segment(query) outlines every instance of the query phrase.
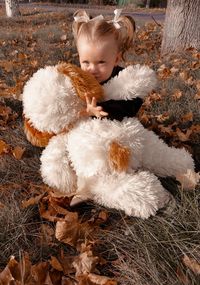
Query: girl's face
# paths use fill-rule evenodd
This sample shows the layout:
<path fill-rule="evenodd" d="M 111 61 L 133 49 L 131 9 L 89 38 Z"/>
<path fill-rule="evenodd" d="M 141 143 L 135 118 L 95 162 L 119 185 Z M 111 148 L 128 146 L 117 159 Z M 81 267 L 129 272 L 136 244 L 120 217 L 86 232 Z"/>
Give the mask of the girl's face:
<path fill-rule="evenodd" d="M 100 83 L 106 80 L 111 76 L 113 69 L 118 63 L 121 57 L 121 53 L 118 50 L 116 42 L 114 37 L 109 37 L 104 38 L 100 41 L 96 42 L 90 41 L 84 36 L 80 36 L 77 43 L 77 47 L 79 55 L 79 59 L 80 63 L 82 69 L 92 74 L 97 80 Z"/>

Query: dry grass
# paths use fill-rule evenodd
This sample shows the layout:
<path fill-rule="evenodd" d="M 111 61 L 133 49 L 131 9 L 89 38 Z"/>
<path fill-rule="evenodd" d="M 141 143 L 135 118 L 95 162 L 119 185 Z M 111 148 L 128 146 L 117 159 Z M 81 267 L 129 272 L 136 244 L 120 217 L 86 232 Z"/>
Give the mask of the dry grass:
<path fill-rule="evenodd" d="M 102 231 L 98 235 L 99 244 L 96 248 L 98 254 L 107 259 L 110 265 L 99 267 L 100 274 L 117 277 L 122 285 L 173 285 L 184 284 L 179 280 L 184 277 L 189 279 L 188 284 L 200 284 L 199 276 L 195 274 L 183 265 L 182 258 L 185 254 L 193 258 L 200 264 L 200 245 L 199 234 L 200 230 L 199 195 L 200 187 L 193 192 L 181 192 L 175 180 L 163 179 L 162 183 L 174 194 L 176 205 L 173 200 L 169 205 L 155 216 L 147 220 L 126 217 L 123 213 L 109 210 L 110 217 L 106 223 L 102 225 Z M 27 251 L 33 254 L 34 262 L 47 258 L 57 249 L 48 248 L 40 243 L 40 225 L 46 223 L 39 217 L 37 207 L 21 208 L 21 199 L 35 194 L 28 191 L 32 182 L 38 185 L 42 183 L 39 170 L 39 158 L 42 150 L 35 148 L 27 142 L 23 132 L 22 119 L 22 109 L 21 102 L 11 99 L 1 100 L 19 115 L 15 122 L 10 122 L 8 128 L 0 130 L 0 138 L 13 146 L 17 145 L 27 148 L 21 160 L 17 160 L 9 155 L 1 155 L 0 160 L 0 183 L 1 187 L 0 200 L 4 205 L 0 213 L 0 267 L 4 268 L 10 255 L 20 256 L 20 251 Z M 26 54 L 29 60 L 38 60 L 38 65 L 32 69 L 28 69 L 29 75 L 42 65 L 49 64 L 54 64 L 61 60 L 77 63 L 77 54 L 67 25 L 66 14 L 41 14 L 36 11 L 35 15 L 25 16 L 16 20 L 10 20 L 0 17 L 0 23 L 1 29 L 0 38 L 7 43 L 1 47 L 4 62 L 17 47 Z M 194 117 L 194 123 L 199 124 L 200 107 L 193 98 L 197 91 L 194 87 L 183 82 L 180 77 L 176 76 L 159 81 L 158 91 L 167 93 L 163 100 L 154 102 L 148 111 L 153 115 L 158 115 L 167 112 L 171 115 L 168 123 L 179 120 L 182 115 L 192 110 Z M 130 63 L 147 63 L 157 71 L 161 64 L 158 60 L 161 38 L 160 27 L 150 28 L 150 36 L 147 40 L 137 38 L 135 51 L 131 52 L 126 60 Z M 16 54 L 12 54 L 10 60 L 19 62 L 18 69 L 14 68 L 13 73 L 5 71 L 0 65 L 0 77 L 9 86 L 14 86 L 22 71 L 28 67 L 29 62 L 19 60 Z M 176 88 L 185 93 L 179 101 L 172 100 L 171 96 Z M 182 69 L 188 69 L 192 61 L 191 55 L 185 55 L 186 62 L 182 65 Z M 29 40 L 33 38 L 36 43 L 36 47 L 33 54 L 28 48 Z M 79 209 L 80 215 L 86 217 L 91 208 L 86 206 Z M 189 72 L 195 80 L 199 78 L 199 70 L 190 69 Z M 59 40 L 62 33 L 67 35 L 67 40 L 63 42 Z M 173 67 L 169 60 L 161 62 L 169 68 Z M 196 160 L 200 158 L 198 146 Z M 148 32 L 149 28 L 144 26 L 143 31 Z M 19 29 L 27 32 L 22 34 Z M 70 22 L 71 14 L 67 16 Z M 199 138 L 197 138 L 196 144 L 199 144 Z"/>

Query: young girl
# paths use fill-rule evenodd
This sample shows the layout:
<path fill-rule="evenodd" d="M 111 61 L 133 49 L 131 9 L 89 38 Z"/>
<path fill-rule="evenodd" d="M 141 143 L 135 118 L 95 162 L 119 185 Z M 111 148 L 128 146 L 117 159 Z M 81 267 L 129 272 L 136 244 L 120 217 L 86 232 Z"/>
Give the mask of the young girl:
<path fill-rule="evenodd" d="M 122 9 L 114 10 L 115 15 L 114 19 L 110 21 L 106 21 L 102 15 L 96 17 L 91 19 L 84 10 L 77 11 L 74 15 L 74 20 L 72 28 L 79 56 L 80 65 L 82 69 L 91 73 L 97 80 L 102 85 L 108 82 L 112 78 L 118 75 L 118 73 L 124 69 L 118 65 L 120 60 L 124 58 L 125 53 L 132 45 L 135 33 L 135 22 L 130 16 L 120 16 Z M 136 98 L 128 100 L 108 100 L 97 104 L 94 98 L 91 100 L 86 96 L 87 107 L 86 111 L 88 115 L 99 117 L 107 116 L 107 118 L 112 119 L 121 120 L 125 117 L 132 117 L 136 115 L 143 102 L 142 98 Z"/>

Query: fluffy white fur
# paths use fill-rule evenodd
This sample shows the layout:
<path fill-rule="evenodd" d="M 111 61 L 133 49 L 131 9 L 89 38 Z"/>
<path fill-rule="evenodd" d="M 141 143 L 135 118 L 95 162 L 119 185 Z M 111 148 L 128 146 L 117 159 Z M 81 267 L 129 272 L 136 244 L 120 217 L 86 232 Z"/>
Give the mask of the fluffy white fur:
<path fill-rule="evenodd" d="M 162 186 L 154 174 L 162 176 L 176 176 L 187 175 L 187 170 L 194 174 L 194 165 L 191 155 L 184 149 L 170 148 L 152 132 L 145 129 L 136 118 L 125 118 L 122 122 L 96 119 L 89 119 L 85 121 L 77 121 L 72 130 L 65 134 L 58 135 L 50 140 L 48 145 L 44 150 L 41 157 L 41 173 L 45 183 L 68 195 L 74 192 L 89 198 L 105 206 L 125 211 L 129 215 L 146 218 L 154 214 L 168 202 L 170 195 Z M 76 95 L 69 79 L 65 76 L 58 73 L 56 67 L 48 67 L 37 72 L 26 85 L 23 96 L 24 110 L 25 116 L 30 119 L 34 126 L 41 131 L 51 131 L 58 133 L 67 124 L 75 120 L 77 113 L 82 106 L 80 100 Z M 155 87 L 156 81 L 155 74 L 150 68 L 137 65 L 128 67 L 119 73 L 120 74 L 103 86 L 106 94 L 106 99 L 130 99 L 138 96 L 143 98 Z M 111 169 L 108 160 L 109 147 L 113 140 L 130 149 L 132 155 L 126 172 L 117 173 Z"/>
<path fill-rule="evenodd" d="M 138 97 L 142 98 L 146 97 L 147 93 L 151 91 L 155 87 L 157 83 L 157 79 L 156 78 L 155 73 L 152 69 L 147 66 L 142 66 L 138 64 L 133 66 L 129 66 L 121 71 L 120 71 L 118 75 L 111 79 L 108 83 L 104 84 L 105 99 L 108 100 L 112 99 L 117 100 L 129 100 Z"/>
<path fill-rule="evenodd" d="M 94 199 L 94 201 L 107 207 L 123 210 L 127 215 L 139 217 L 143 218 L 147 218 L 152 215 L 155 215 L 157 210 L 162 207 L 166 205 L 170 198 L 170 194 L 162 187 L 158 179 L 152 174 L 147 171 L 140 171 L 136 172 L 132 171 L 129 173 L 115 173 L 99 175 L 95 176 L 85 179 L 86 178 L 79 179 L 79 183 L 78 185 L 81 190 L 80 194 L 84 195 L 86 197 Z"/>
<path fill-rule="evenodd" d="M 22 97 L 23 103 L 24 113 L 27 119 L 30 119 L 31 122 L 36 129 L 42 132 L 52 132 L 57 134 L 65 128 L 69 124 L 77 120 L 77 113 L 82 110 L 84 105 L 80 98 L 77 96 L 75 91 L 69 78 L 63 74 L 59 73 L 57 70 L 57 66 L 48 66 L 38 70 L 26 84 L 23 93 Z"/>
<path fill-rule="evenodd" d="M 78 176 L 88 177 L 104 173 L 105 174 L 112 172 L 107 159 L 109 146 L 111 142 L 116 141 L 131 150 L 131 157 L 128 171 L 140 169 L 145 169 L 160 176 L 171 176 L 187 172 L 188 169 L 194 170 L 194 164 L 191 155 L 184 149 L 177 149 L 173 147 L 169 147 L 151 131 L 145 129 L 139 121 L 135 118 L 125 118 L 122 122 L 116 121 L 112 121 L 105 119 L 101 120 L 97 119 L 90 120 L 86 122 L 80 122 L 69 132 L 68 137 L 67 148 L 69 153 L 69 157 Z M 80 148 L 85 151 L 80 152 Z"/>
<path fill-rule="evenodd" d="M 67 137 L 65 134 L 61 134 L 52 138 L 51 141 L 43 151 L 41 158 L 41 170 L 43 179 L 45 183 L 52 187 L 57 189 L 61 192 L 70 194 L 77 191 L 77 178 L 76 174 L 70 164 L 66 147 Z"/>

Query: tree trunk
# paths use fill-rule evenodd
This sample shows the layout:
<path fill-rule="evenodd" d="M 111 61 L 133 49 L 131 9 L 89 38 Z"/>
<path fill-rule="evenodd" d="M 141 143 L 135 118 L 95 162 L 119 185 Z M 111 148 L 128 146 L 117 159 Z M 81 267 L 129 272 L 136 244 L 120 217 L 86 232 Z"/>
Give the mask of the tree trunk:
<path fill-rule="evenodd" d="M 149 8 L 150 6 L 150 1 L 152 0 L 147 0 L 146 3 L 146 8 Z"/>
<path fill-rule="evenodd" d="M 20 16 L 19 5 L 17 0 L 5 0 L 6 13 L 7 17 L 13 17 Z"/>
<path fill-rule="evenodd" d="M 200 4 L 199 0 L 168 0 L 164 29 L 161 50 L 161 54 L 164 55 L 169 53 L 173 53 L 177 52 L 182 51 L 187 48 L 192 47 L 199 49 L 200 47 Z"/>

